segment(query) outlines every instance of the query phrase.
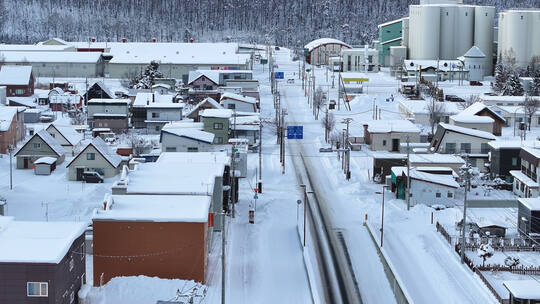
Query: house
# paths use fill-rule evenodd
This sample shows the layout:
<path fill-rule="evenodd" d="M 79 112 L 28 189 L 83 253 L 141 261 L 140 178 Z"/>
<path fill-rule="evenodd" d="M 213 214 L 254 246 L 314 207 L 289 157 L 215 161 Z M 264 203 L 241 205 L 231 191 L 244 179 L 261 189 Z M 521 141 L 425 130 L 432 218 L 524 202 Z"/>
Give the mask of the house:
<path fill-rule="evenodd" d="M 427 206 L 437 205 L 454 206 L 455 191 L 460 187 L 455 179 L 451 168 L 411 168 L 407 174 L 407 167 L 393 167 L 391 176 L 392 178 L 392 191 L 396 193 L 396 198 L 401 199 L 406 199 L 407 178 L 410 176 L 410 202 L 412 206 L 419 204 L 429 205 Z"/>
<path fill-rule="evenodd" d="M 486 169 L 484 165 L 488 162 L 488 155 L 489 149 L 488 142 L 497 139 L 494 135 L 488 132 L 461 127 L 444 123 L 439 123 L 437 130 L 432 140 L 430 150 L 433 152 L 447 154 L 467 154 L 471 165 L 482 170 Z"/>
<path fill-rule="evenodd" d="M 129 99 L 97 99 L 95 98 L 88 101 L 87 106 L 87 119 L 88 123 L 91 128 L 109 128 L 116 133 L 121 133 L 126 131 L 129 126 L 129 107 L 131 103 Z"/>
<path fill-rule="evenodd" d="M 81 222 L 59 222 L 17 221 L 10 217 L 0 216 L 0 275 L 0 303 L 20 304 L 27 303 L 77 303 L 77 293 L 86 280 L 85 234 L 87 223 Z"/>
<path fill-rule="evenodd" d="M 64 125 L 54 123 L 47 126 L 46 130 L 64 149 L 69 156 L 74 156 L 75 152 L 81 141 L 83 136 L 75 130 L 72 126 Z"/>
<path fill-rule="evenodd" d="M 521 161 L 520 154 L 522 146 L 530 146 L 534 144 L 534 142 L 528 141 L 523 142 L 518 140 L 509 141 L 507 140 L 495 140 L 488 143 L 490 150 L 489 149 L 490 159 L 490 174 L 493 178 L 498 177 L 508 182 L 512 182 L 513 178 L 509 171 L 516 170 L 521 170 Z"/>
<path fill-rule="evenodd" d="M 94 286 L 99 286 L 100 282 L 106 283 L 115 277 L 124 276 L 137 276 L 142 275 L 167 279 L 174 279 L 193 280 L 204 284 L 208 278 L 207 261 L 212 237 L 211 232 L 212 219 L 210 213 L 211 197 L 204 195 L 163 195 L 150 194 L 146 195 L 113 195 L 107 198 L 103 209 L 97 209 L 93 216 L 93 254 Z M 121 256 L 113 260 L 107 256 Z M 140 258 L 133 258 L 129 256 L 145 256 Z M 152 254 L 160 251 L 162 254 Z"/>
<path fill-rule="evenodd" d="M 227 144 L 229 139 L 229 132 L 230 128 L 229 123 L 230 118 L 232 117 L 233 111 L 229 109 L 207 109 L 199 113 L 203 122 L 203 130 L 214 134 L 214 144 Z"/>
<path fill-rule="evenodd" d="M 465 109 L 460 113 L 451 117 L 450 118 L 450 123 L 458 126 L 490 132 L 494 135 L 501 136 L 502 132 L 502 127 L 507 124 L 506 119 L 502 115 L 480 102 L 476 102 Z"/>
<path fill-rule="evenodd" d="M 65 149 L 45 130 L 41 130 L 33 135 L 14 155 L 17 159 L 16 164 L 17 169 L 28 169 L 32 168 L 32 164 L 38 159 L 42 157 L 53 157 L 57 159 L 56 164 L 61 164 L 65 158 Z"/>
<path fill-rule="evenodd" d="M 0 153 L 7 153 L 9 147 L 15 148 L 18 142 L 24 139 L 26 135 L 26 130 L 24 122 L 24 108 L 14 107 L 0 106 Z"/>
<path fill-rule="evenodd" d="M 70 110 L 78 109 L 82 108 L 83 100 L 82 96 L 76 94 L 66 93 L 61 94 L 54 94 L 49 96 L 49 104 L 52 112 L 66 112 Z"/>
<path fill-rule="evenodd" d="M 120 156 L 110 149 L 101 137 L 96 137 L 91 141 L 67 164 L 68 171 L 68 180 L 74 181 L 78 181 L 82 180 L 82 173 L 88 171 L 93 171 L 98 173 L 104 177 L 107 178 L 115 176 L 119 173 L 122 160 Z"/>
<path fill-rule="evenodd" d="M 540 181 L 539 177 L 540 155 L 540 149 L 532 147 L 522 147 L 519 154 L 521 161 L 521 170 L 513 170 L 509 171 L 514 179 L 513 193 L 521 197 L 535 197 L 539 196 L 539 185 Z"/>
<path fill-rule="evenodd" d="M 261 124 L 260 117 L 259 115 L 251 115 L 247 116 L 237 116 L 229 118 L 229 123 L 231 127 L 231 131 L 237 139 L 242 138 L 248 140 L 248 145 L 251 146 L 255 145 L 259 140 Z"/>
<path fill-rule="evenodd" d="M 466 162 L 459 156 L 450 154 L 430 153 L 426 154 L 411 154 L 409 158 L 410 164 L 413 167 L 425 168 L 430 167 L 439 168 L 443 167 L 447 168 L 451 168 L 455 174 L 460 174 L 460 169 Z"/>
<path fill-rule="evenodd" d="M 189 110 L 186 115 L 186 118 L 192 119 L 193 121 L 198 122 L 200 121 L 200 113 L 202 110 L 209 109 L 223 109 L 223 106 L 218 103 L 217 101 L 210 97 L 208 97 L 201 101 Z"/>
<path fill-rule="evenodd" d="M 31 97 L 34 93 L 34 86 L 35 80 L 34 75 L 32 71 L 32 66 L 27 66 L 3 65 L 0 70 L 0 86 L 5 86 L 7 89 L 7 97 Z"/>
<path fill-rule="evenodd" d="M 102 81 L 98 81 L 88 88 L 87 92 L 83 95 L 85 102 L 85 103 L 90 100 L 93 99 L 112 99 L 116 98 L 114 92 L 109 89 Z"/>
<path fill-rule="evenodd" d="M 420 142 L 420 129 L 408 120 L 374 120 L 363 123 L 364 133 L 364 142 L 369 145 L 372 151 L 383 151 L 398 152 L 400 147 L 400 143 L 408 141 L 411 142 Z"/>
<path fill-rule="evenodd" d="M 398 108 L 400 115 L 403 119 L 407 119 L 416 124 L 426 125 L 430 125 L 430 113 L 427 101 L 423 100 L 403 100 L 399 102 Z M 440 122 L 448 123 L 450 116 L 458 114 L 461 110 L 457 103 L 447 102 L 435 102 L 434 109 L 441 109 L 441 113 Z"/>
<path fill-rule="evenodd" d="M 520 105 L 500 106 L 502 105 L 493 105 L 488 107 L 504 118 L 506 122 L 505 126 L 513 126 L 515 131 L 519 128 L 519 124 L 523 122 L 530 123 L 531 127 L 540 127 L 540 110 L 537 110 L 530 118 L 525 114 L 524 107 Z"/>
<path fill-rule="evenodd" d="M 162 129 L 160 139 L 162 151 L 167 152 L 207 152 L 214 151 L 214 147 L 213 144 L 215 136 L 213 133 L 203 131 L 203 123 L 178 122 L 176 123 L 170 123 L 165 125 Z"/>
<path fill-rule="evenodd" d="M 238 94 L 226 92 L 221 95 L 220 103 L 224 108 L 242 112 L 258 112 L 257 101 L 255 98 L 244 96 Z"/>
<path fill-rule="evenodd" d="M 145 122 L 148 135 L 149 134 L 159 134 L 163 126 L 168 123 L 175 121 L 179 121 L 183 119 L 182 110 L 183 112 L 184 103 L 175 103 L 172 95 L 162 95 L 158 93 L 153 93 L 152 95 L 153 97 L 151 101 L 146 104 L 146 110 L 147 116 Z"/>
<path fill-rule="evenodd" d="M 39 123 L 41 118 L 42 110 L 37 108 L 33 109 L 29 108 L 24 111 L 24 123 Z"/>
<path fill-rule="evenodd" d="M 188 86 L 195 90 L 201 90 L 214 91 L 218 89 L 219 83 L 219 74 L 215 71 L 189 71 L 189 77 Z"/>
<path fill-rule="evenodd" d="M 540 238 L 540 198 L 536 197 L 532 197 L 530 198 L 519 198 L 518 201 L 518 224 L 517 222 L 518 231 L 520 234 L 535 238 Z"/>
<path fill-rule="evenodd" d="M 157 83 L 152 86 L 152 91 L 160 94 L 161 95 L 166 95 L 170 93 L 174 88 L 175 87 L 171 87 L 169 84 L 163 83 Z"/>
<path fill-rule="evenodd" d="M 519 304 L 528 303 L 532 304 L 540 301 L 540 282 L 534 278 L 529 280 L 518 280 L 504 281 L 503 285 L 509 292 L 509 299 L 508 304 Z"/>

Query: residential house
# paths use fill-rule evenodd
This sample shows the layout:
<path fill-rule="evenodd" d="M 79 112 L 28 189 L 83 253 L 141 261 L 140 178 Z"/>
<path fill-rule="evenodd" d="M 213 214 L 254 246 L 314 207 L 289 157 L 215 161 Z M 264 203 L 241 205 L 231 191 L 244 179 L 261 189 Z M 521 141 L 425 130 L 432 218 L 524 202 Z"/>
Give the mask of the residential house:
<path fill-rule="evenodd" d="M 410 142 L 420 142 L 420 129 L 408 120 L 374 120 L 363 123 L 364 131 L 364 142 L 369 145 L 372 151 L 383 151 L 398 152 L 400 147 L 400 143 L 409 141 Z"/>
<path fill-rule="evenodd" d="M 77 94 L 66 93 L 62 94 L 54 94 L 49 96 L 49 104 L 52 111 L 57 112 L 66 112 L 72 110 L 81 109 L 83 102 L 83 97 Z"/>
<path fill-rule="evenodd" d="M 520 304 L 529 303 L 531 304 L 540 302 L 540 283 L 535 279 L 529 279 L 527 280 L 512 280 L 503 282 L 503 286 L 507 289 L 509 293 L 509 297 L 508 304 Z"/>
<path fill-rule="evenodd" d="M 465 163 L 464 159 L 459 156 L 450 154 L 430 153 L 426 154 L 411 154 L 409 158 L 410 165 L 414 167 L 420 167 L 424 168 L 429 167 L 433 167 L 437 168 L 444 167 L 451 168 L 455 174 L 460 174 L 460 169 Z"/>
<path fill-rule="evenodd" d="M 211 109 L 223 109 L 223 106 L 218 103 L 217 101 L 210 97 L 208 97 L 201 101 L 189 110 L 190 111 L 186 114 L 186 118 L 191 119 L 196 122 L 200 122 L 200 113 L 202 110 Z"/>
<path fill-rule="evenodd" d="M 81 222 L 61 222 L 17 221 L 10 217 L 0 216 L 0 275 L 0 303 L 20 304 L 33 303 L 59 303 L 64 304 L 77 303 L 77 294 L 81 287 L 86 281 L 86 262 L 84 236 L 87 223 Z"/>
<path fill-rule="evenodd" d="M 121 133 L 127 131 L 129 124 L 129 113 L 130 99 L 90 99 L 87 104 L 87 121 L 91 128 L 109 128 L 116 133 Z"/>
<path fill-rule="evenodd" d="M 496 96 L 488 95 L 480 95 L 479 97 L 481 102 L 486 105 L 491 106 L 495 105 L 500 106 L 522 106 L 525 100 L 525 96 L 502 96 L 494 95 Z M 536 99 L 540 100 L 540 97 L 533 97 L 531 96 L 530 98 Z"/>
<path fill-rule="evenodd" d="M 458 126 L 490 132 L 494 135 L 501 136 L 502 132 L 502 127 L 507 124 L 506 119 L 502 115 L 480 102 L 476 102 L 465 109 L 460 113 L 451 117 L 450 123 Z"/>
<path fill-rule="evenodd" d="M 398 199 L 406 199 L 407 178 L 410 178 L 410 202 L 412 206 L 419 204 L 429 205 L 427 206 L 437 205 L 454 206 L 455 191 L 460 187 L 455 179 L 451 168 L 411 168 L 407 174 L 407 167 L 392 167 L 392 189 Z"/>
<path fill-rule="evenodd" d="M 512 182 L 513 178 L 509 171 L 515 170 L 519 171 L 521 168 L 521 163 L 520 154 L 522 146 L 530 146 L 534 143 L 530 141 L 523 142 L 518 140 L 509 141 L 507 140 L 495 140 L 488 143 L 490 149 L 489 153 L 490 157 L 490 174 L 492 178 L 498 177 L 508 182 Z"/>
<path fill-rule="evenodd" d="M 147 194 L 145 195 L 113 195 L 107 198 L 103 209 L 97 209 L 93 216 L 93 254 L 94 286 L 98 286 L 102 283 L 106 283 L 115 277 L 144 275 L 150 277 L 157 277 L 165 279 L 174 279 L 193 280 L 204 284 L 208 279 L 207 262 L 212 237 L 211 196 L 203 195 L 165 195 Z M 143 258 L 130 258 L 129 256 L 143 255 L 155 252 L 163 252 L 157 255 L 148 254 Z M 106 256 L 121 256 L 112 260 Z"/>
<path fill-rule="evenodd" d="M 518 214 L 517 223 L 518 231 L 521 235 L 525 235 L 536 239 L 540 239 L 540 197 L 532 197 L 528 198 L 518 198 Z"/>
<path fill-rule="evenodd" d="M 416 124 L 429 125 L 430 123 L 430 114 L 429 107 L 426 100 L 403 100 L 399 102 L 398 108 L 400 115 L 403 119 L 407 119 Z M 435 102 L 434 108 L 441 109 L 441 113 L 440 122 L 449 123 L 450 119 L 449 118 L 450 116 L 458 114 L 461 110 L 457 103 L 449 102 Z"/>
<path fill-rule="evenodd" d="M 241 95 L 227 92 L 221 95 L 220 103 L 224 108 L 229 109 L 236 111 L 243 112 L 254 112 L 254 113 L 258 111 L 257 102 L 255 98 L 243 96 Z"/>
<path fill-rule="evenodd" d="M 173 91 L 174 87 L 172 87 L 168 84 L 164 83 L 157 83 L 152 86 L 152 91 L 160 94 L 161 95 L 167 95 L 171 92 Z"/>
<path fill-rule="evenodd" d="M 251 146 L 255 145 L 259 140 L 261 124 L 260 117 L 259 115 L 251 115 L 247 116 L 238 116 L 229 118 L 229 123 L 231 127 L 231 131 L 235 138 L 242 138 L 248 140 L 248 145 Z"/>
<path fill-rule="evenodd" d="M 531 127 L 540 127 L 540 110 L 538 110 L 529 118 L 525 113 L 524 107 L 519 105 L 505 106 L 493 105 L 489 107 L 495 112 L 504 118 L 506 122 L 505 126 L 513 126 L 515 132 L 518 131 L 519 125 L 521 122 L 530 123 Z"/>
<path fill-rule="evenodd" d="M 232 116 L 233 111 L 229 109 L 207 109 L 199 113 L 204 124 L 203 130 L 214 134 L 214 144 L 227 144 L 229 139 L 230 133 L 229 135 L 230 130 L 229 121 Z"/>
<path fill-rule="evenodd" d="M 101 137 L 95 137 L 92 141 L 85 146 L 67 165 L 68 171 L 68 180 L 74 181 L 78 181 L 82 180 L 82 173 L 88 171 L 93 171 L 98 173 L 105 178 L 116 176 L 120 172 L 122 159 L 118 154 L 111 150 Z"/>
<path fill-rule="evenodd" d="M 4 86 L 8 89 L 6 91 L 7 97 L 31 97 L 34 93 L 34 86 L 35 80 L 34 76 L 32 72 L 32 66 L 8 65 L 3 65 L 0 70 L 0 86 Z"/>
<path fill-rule="evenodd" d="M 113 91 L 108 88 L 102 81 L 98 81 L 88 88 L 87 92 L 83 95 L 85 102 L 85 103 L 90 100 L 93 99 L 114 99 L 115 95 Z"/>
<path fill-rule="evenodd" d="M 433 152 L 447 154 L 468 154 L 469 163 L 474 167 L 476 167 L 483 171 L 488 160 L 489 147 L 488 142 L 497 139 L 494 135 L 488 132 L 461 127 L 444 123 L 440 123 L 432 140 L 430 150 Z"/>
<path fill-rule="evenodd" d="M 152 102 L 148 102 L 146 106 L 146 110 L 147 116 L 145 121 L 148 134 L 159 134 L 161 130 L 164 125 L 170 122 L 179 121 L 183 119 L 182 110 L 183 112 L 184 103 L 175 103 L 172 95 L 161 95 L 158 93 L 153 93 Z"/>
<path fill-rule="evenodd" d="M 41 130 L 33 135 L 15 154 L 17 161 L 17 169 L 30 169 L 36 160 L 42 157 L 54 157 L 57 159 L 56 164 L 61 164 L 65 158 L 65 149 L 45 130 Z"/>
<path fill-rule="evenodd" d="M 195 90 L 199 90 L 214 91 L 219 87 L 219 73 L 216 71 L 189 71 L 189 77 L 188 86 Z"/>
<path fill-rule="evenodd" d="M 54 123 L 47 126 L 46 130 L 64 149 L 69 156 L 74 156 L 83 136 L 75 130 L 72 126 L 64 125 Z"/>
<path fill-rule="evenodd" d="M 5 154 L 8 152 L 8 147 L 16 147 L 17 143 L 20 139 L 18 135 L 18 109 L 15 107 L 0 106 L 0 153 Z M 21 122 L 24 127 L 24 123 L 22 120 Z"/>
<path fill-rule="evenodd" d="M 23 116 L 24 116 L 24 120 L 23 118 L 25 124 L 30 123 L 39 123 L 40 121 L 41 115 L 43 111 L 41 109 L 35 108 L 29 108 L 25 110 Z"/>
<path fill-rule="evenodd" d="M 215 136 L 213 133 L 203 131 L 203 123 L 179 122 L 166 124 L 162 129 L 160 139 L 162 151 L 167 152 L 207 152 L 214 151 L 214 147 L 213 144 Z"/>
<path fill-rule="evenodd" d="M 513 192 L 520 197 L 530 198 L 531 197 L 536 197 L 540 195 L 539 188 L 540 178 L 539 180 L 540 153 L 540 149 L 532 147 L 522 147 L 519 156 L 521 160 L 521 170 L 513 170 L 509 171 L 514 179 L 514 183 Z"/>

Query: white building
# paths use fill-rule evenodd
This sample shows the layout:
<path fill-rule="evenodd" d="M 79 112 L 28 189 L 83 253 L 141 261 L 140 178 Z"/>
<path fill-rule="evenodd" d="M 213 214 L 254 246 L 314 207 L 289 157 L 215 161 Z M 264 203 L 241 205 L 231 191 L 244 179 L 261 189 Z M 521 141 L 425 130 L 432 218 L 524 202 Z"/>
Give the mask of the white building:
<path fill-rule="evenodd" d="M 379 64 L 378 53 L 377 49 L 367 48 L 367 46 L 363 48 L 342 49 L 341 53 L 342 69 L 343 72 L 368 72 L 366 71 L 379 72 Z M 367 63 L 367 69 L 365 68 Z"/>
<path fill-rule="evenodd" d="M 375 120 L 371 121 L 363 122 L 364 134 L 364 142 L 369 145 L 372 151 L 382 151 L 399 152 L 400 144 L 407 141 L 407 139 L 411 142 L 420 142 L 420 129 L 407 120 Z"/>
<path fill-rule="evenodd" d="M 429 125 L 430 123 L 430 116 L 426 100 L 401 100 L 398 106 L 399 112 L 402 118 L 409 120 L 416 124 Z M 436 107 L 442 109 L 441 118 L 441 122 L 449 122 L 449 117 L 453 115 L 457 114 L 461 111 L 459 108 L 457 103 L 447 102 L 436 102 Z"/>
<path fill-rule="evenodd" d="M 215 136 L 213 133 L 202 131 L 203 123 L 179 122 L 166 124 L 162 129 L 160 139 L 162 150 L 164 152 L 210 152 L 215 150 L 215 146 L 212 145 Z"/>
<path fill-rule="evenodd" d="M 482 81 L 484 77 L 485 73 L 485 59 L 486 55 L 476 46 L 474 46 L 462 56 L 458 58 L 462 63 L 465 68 L 469 71 L 469 75 L 468 80 L 471 81 Z"/>
<path fill-rule="evenodd" d="M 517 65 L 521 67 L 527 66 L 533 56 L 540 56 L 540 23 L 540 9 L 530 9 L 532 10 L 522 9 L 509 10 L 499 13 L 498 26 L 499 26 L 498 37 L 498 50 L 497 52 L 498 60 L 501 60 L 501 55 L 504 59 L 505 54 L 510 54 L 515 57 Z"/>

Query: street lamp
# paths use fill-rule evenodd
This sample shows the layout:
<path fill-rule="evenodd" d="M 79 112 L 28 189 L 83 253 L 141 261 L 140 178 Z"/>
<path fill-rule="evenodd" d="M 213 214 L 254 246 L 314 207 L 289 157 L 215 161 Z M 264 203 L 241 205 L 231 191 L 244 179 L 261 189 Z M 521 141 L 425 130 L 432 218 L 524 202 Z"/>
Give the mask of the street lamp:
<path fill-rule="evenodd" d="M 381 226 L 380 230 L 381 234 L 380 239 L 380 245 L 381 249 L 383 246 L 383 242 L 384 224 L 384 192 L 387 187 L 388 189 L 388 185 L 383 185 L 383 188 L 381 192 L 377 191 L 376 194 L 382 194 L 382 199 L 381 218 Z"/>
<path fill-rule="evenodd" d="M 303 190 L 303 195 L 304 209 L 303 228 L 303 245 L 305 248 L 306 244 L 306 223 L 307 205 L 307 187 L 305 184 L 301 184 L 300 186 Z M 297 204 L 299 200 L 300 201 L 299 199 L 297 202 Z"/>

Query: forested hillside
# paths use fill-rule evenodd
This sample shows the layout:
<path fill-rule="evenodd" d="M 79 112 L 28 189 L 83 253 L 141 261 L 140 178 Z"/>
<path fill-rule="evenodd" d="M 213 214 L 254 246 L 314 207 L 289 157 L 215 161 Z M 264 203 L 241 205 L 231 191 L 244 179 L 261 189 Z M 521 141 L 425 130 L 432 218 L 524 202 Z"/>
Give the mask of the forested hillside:
<path fill-rule="evenodd" d="M 67 40 L 87 41 L 91 37 L 95 37 L 99 40 L 117 41 L 124 37 L 131 41 L 150 41 L 153 36 L 160 41 L 184 41 L 192 37 L 197 41 L 221 41 L 226 40 L 264 43 L 267 38 L 273 43 L 289 46 L 303 45 L 313 39 L 323 37 L 334 37 L 356 45 L 371 41 L 377 34 L 377 24 L 408 15 L 408 5 L 419 2 L 408 0 L 218 0 L 26 0 L 0 0 L 0 19 L 1 39 L 3 43 L 32 43 L 52 37 L 60 37 Z M 505 0 L 465 0 L 466 3 L 496 6 L 498 11 L 510 7 L 540 7 L 540 0 L 509 1 Z"/>

